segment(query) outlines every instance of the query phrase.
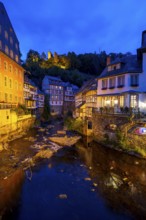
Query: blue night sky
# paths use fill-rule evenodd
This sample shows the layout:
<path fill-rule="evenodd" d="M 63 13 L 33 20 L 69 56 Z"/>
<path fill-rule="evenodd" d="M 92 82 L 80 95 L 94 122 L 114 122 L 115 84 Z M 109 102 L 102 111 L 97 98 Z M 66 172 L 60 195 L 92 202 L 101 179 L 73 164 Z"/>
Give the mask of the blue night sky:
<path fill-rule="evenodd" d="M 136 49 L 141 45 L 141 32 L 146 29 L 146 0 L 103 0 L 101 1 L 95 0 L 43 0 L 39 1 L 35 0 L 27 0 L 23 1 L 19 0 L 3 0 L 3 4 L 4 4 L 15 31 L 20 43 L 20 48 L 23 60 L 30 48 L 40 53 L 49 51 L 53 52 L 55 51 L 59 54 L 65 54 L 73 51 L 78 54 L 81 53 L 90 53 L 99 52 L 104 50 L 108 53 L 113 52 L 129 52 L 136 53 Z"/>

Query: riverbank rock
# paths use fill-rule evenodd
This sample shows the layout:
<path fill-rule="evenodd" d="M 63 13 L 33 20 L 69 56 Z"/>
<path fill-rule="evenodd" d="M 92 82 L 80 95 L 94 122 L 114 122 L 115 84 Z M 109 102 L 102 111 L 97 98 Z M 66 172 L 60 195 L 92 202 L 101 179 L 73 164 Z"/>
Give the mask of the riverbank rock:
<path fill-rule="evenodd" d="M 33 158 L 34 161 L 38 159 L 49 159 L 53 154 L 53 152 L 49 149 L 45 149 L 47 150 L 42 150 L 37 153 Z"/>
<path fill-rule="evenodd" d="M 77 144 L 77 142 L 81 137 L 80 136 L 76 136 L 70 137 L 65 136 L 63 137 L 49 137 L 49 141 L 50 139 L 51 141 L 63 146 L 71 146 L 75 144 L 76 142 Z"/>

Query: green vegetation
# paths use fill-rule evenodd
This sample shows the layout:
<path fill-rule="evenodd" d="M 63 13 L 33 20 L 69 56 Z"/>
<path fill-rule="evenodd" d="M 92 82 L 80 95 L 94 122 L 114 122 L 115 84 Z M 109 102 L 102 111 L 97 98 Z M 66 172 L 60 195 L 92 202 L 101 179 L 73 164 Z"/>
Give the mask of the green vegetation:
<path fill-rule="evenodd" d="M 65 119 L 65 125 L 66 125 L 68 130 L 80 132 L 78 133 L 83 134 L 83 120 L 79 119 L 81 118 L 74 119 L 70 117 L 69 117 Z"/>
<path fill-rule="evenodd" d="M 119 129 L 118 128 L 116 132 L 117 144 L 118 146 L 124 148 L 126 148 L 127 144 L 127 140 L 125 134 Z"/>
<path fill-rule="evenodd" d="M 17 108 L 14 109 L 18 116 L 19 114 L 19 116 L 29 114 L 30 112 L 26 107 L 26 106 L 22 104 L 18 104 Z"/>
<path fill-rule="evenodd" d="M 67 82 L 67 81 L 80 87 L 82 86 L 84 82 L 100 75 L 106 65 L 106 60 L 107 56 L 111 55 L 111 59 L 115 59 L 116 57 L 120 57 L 125 56 L 128 54 L 115 53 L 111 53 L 107 55 L 105 51 L 101 51 L 99 54 L 95 53 L 88 53 L 76 55 L 74 52 L 68 52 L 68 54 L 59 55 L 55 52 L 53 56 L 51 52 L 49 54 L 49 60 L 47 57 L 44 52 L 40 55 L 37 51 L 31 50 L 29 50 L 26 60 L 23 64 L 23 67 L 27 70 L 25 71 L 30 72 L 30 77 L 36 84 L 41 90 L 42 79 L 43 79 L 45 75 L 55 76 L 56 77 L 60 77 L 63 81 Z"/>

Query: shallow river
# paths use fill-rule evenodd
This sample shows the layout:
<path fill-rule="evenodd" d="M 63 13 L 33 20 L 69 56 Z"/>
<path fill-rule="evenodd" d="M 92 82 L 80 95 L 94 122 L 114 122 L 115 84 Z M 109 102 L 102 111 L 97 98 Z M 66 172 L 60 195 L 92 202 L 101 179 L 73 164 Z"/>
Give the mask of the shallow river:
<path fill-rule="evenodd" d="M 21 172 L 11 179 L 12 182 L 17 179 L 21 178 L 22 180 L 18 187 L 14 190 L 17 195 L 17 204 L 15 200 L 11 203 L 16 203 L 16 207 L 10 210 L 10 212 L 1 219 L 4 220 L 90 220 L 107 220 L 146 219 L 146 161 L 106 148 L 101 147 L 96 143 L 87 144 L 87 140 L 78 142 L 75 147 L 66 147 L 61 149 L 48 160 L 33 169 L 31 181 L 26 177 L 24 179 Z"/>

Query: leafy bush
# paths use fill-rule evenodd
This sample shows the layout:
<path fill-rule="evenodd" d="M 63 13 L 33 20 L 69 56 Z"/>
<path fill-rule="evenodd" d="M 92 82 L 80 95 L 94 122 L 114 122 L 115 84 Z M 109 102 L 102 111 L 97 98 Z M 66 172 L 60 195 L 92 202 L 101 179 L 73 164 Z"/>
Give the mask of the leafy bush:
<path fill-rule="evenodd" d="M 65 125 L 67 126 L 68 130 L 76 131 L 82 134 L 83 132 L 83 121 L 80 119 L 79 118 L 75 119 L 74 119 L 70 117 L 69 117 L 65 119 Z"/>
<path fill-rule="evenodd" d="M 125 134 L 119 129 L 117 129 L 116 132 L 117 143 L 119 146 L 120 147 L 124 147 L 125 148 L 127 144 L 127 140 Z"/>
<path fill-rule="evenodd" d="M 31 113 L 30 112 L 26 107 L 24 104 L 18 104 L 17 108 L 15 108 L 15 110 L 18 116 L 19 115 L 23 115 Z"/>

